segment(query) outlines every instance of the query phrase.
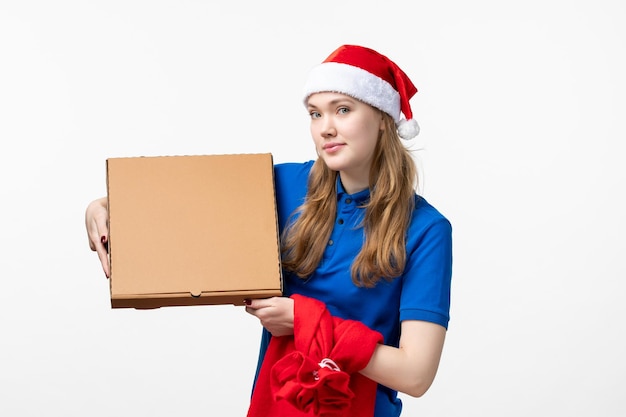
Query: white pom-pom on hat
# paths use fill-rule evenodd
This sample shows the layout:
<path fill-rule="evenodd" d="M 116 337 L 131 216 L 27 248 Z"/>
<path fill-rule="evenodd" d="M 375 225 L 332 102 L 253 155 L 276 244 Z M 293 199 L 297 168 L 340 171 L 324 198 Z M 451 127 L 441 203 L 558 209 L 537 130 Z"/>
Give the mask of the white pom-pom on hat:
<path fill-rule="evenodd" d="M 305 105 L 308 98 L 311 94 L 330 91 L 346 94 L 379 109 L 392 116 L 398 129 L 398 133 L 401 138 L 407 140 L 416 137 L 420 130 L 418 123 L 414 120 L 409 100 L 418 91 L 409 78 L 395 63 L 385 56 L 371 49 L 355 45 L 343 45 L 338 48 L 321 63 L 312 69 L 305 85 L 304 96 Z"/>
<path fill-rule="evenodd" d="M 420 132 L 420 128 L 416 120 L 412 119 L 410 120 L 402 119 L 398 124 L 397 122 L 398 132 L 399 136 L 403 139 L 408 140 L 415 138 Z"/>

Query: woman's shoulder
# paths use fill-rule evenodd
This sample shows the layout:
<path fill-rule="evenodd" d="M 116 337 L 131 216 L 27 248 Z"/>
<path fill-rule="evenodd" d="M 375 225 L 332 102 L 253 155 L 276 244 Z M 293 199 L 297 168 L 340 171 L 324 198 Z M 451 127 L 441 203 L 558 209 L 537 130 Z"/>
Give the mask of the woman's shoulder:
<path fill-rule="evenodd" d="M 415 206 L 411 223 L 411 228 L 423 229 L 427 229 L 435 225 L 446 228 L 451 229 L 451 223 L 447 217 L 424 197 L 416 194 L 415 199 Z"/>
<path fill-rule="evenodd" d="M 407 255 L 411 253 L 412 262 L 422 262 L 427 258 L 432 260 L 436 263 L 443 262 L 441 265 L 446 265 L 451 258 L 453 229 L 451 223 L 445 215 L 423 197 L 418 196 L 412 218 L 407 233 L 407 239 L 406 243 L 407 251 Z"/>
<path fill-rule="evenodd" d="M 294 208 L 302 203 L 307 190 L 309 174 L 314 161 L 307 161 L 305 162 L 290 162 L 275 164 L 274 168 L 275 186 L 276 196 L 281 210 L 289 214 Z"/>
<path fill-rule="evenodd" d="M 278 163 L 274 165 L 274 168 L 277 173 L 284 174 L 292 174 L 297 175 L 298 173 L 308 175 L 314 162 L 313 159 L 309 161 L 299 162 L 288 162 Z"/>
<path fill-rule="evenodd" d="M 301 184 L 306 185 L 311 168 L 313 165 L 314 161 L 307 161 L 303 162 L 289 162 L 274 164 L 275 180 L 277 184 L 283 184 L 292 185 Z"/>

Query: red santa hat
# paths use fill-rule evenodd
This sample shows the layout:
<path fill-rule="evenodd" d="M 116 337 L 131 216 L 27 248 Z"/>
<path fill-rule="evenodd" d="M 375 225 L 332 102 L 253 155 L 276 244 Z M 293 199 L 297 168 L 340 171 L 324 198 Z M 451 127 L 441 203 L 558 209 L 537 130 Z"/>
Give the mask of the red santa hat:
<path fill-rule="evenodd" d="M 385 56 L 371 49 L 355 45 L 343 45 L 330 54 L 323 62 L 312 69 L 305 84 L 304 92 L 306 101 L 310 95 L 320 92 L 336 92 L 348 95 L 379 109 L 392 116 L 396 124 L 399 136 L 404 139 L 411 139 L 418 135 L 420 129 L 418 123 L 414 120 L 409 101 L 417 90 L 409 78 L 395 63 Z"/>

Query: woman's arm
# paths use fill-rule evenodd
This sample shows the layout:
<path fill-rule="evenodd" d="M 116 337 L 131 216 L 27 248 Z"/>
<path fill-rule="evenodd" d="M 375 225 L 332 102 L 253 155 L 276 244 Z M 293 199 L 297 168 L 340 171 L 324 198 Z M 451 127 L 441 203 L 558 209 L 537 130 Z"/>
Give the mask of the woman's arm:
<path fill-rule="evenodd" d="M 402 321 L 399 348 L 379 344 L 376 348 L 369 363 L 360 373 L 375 381 L 390 388 L 415 397 L 420 397 L 429 389 L 435 377 L 438 368 L 445 339 L 446 329 L 440 325 L 430 322 L 414 320 Z"/>
<path fill-rule="evenodd" d="M 440 325 L 430 322 L 414 320 L 402 321 L 400 344 L 399 348 L 378 344 L 367 366 L 359 372 L 369 378 L 392 389 L 417 397 L 421 396 L 429 389 L 436 375 L 445 339 L 446 329 Z M 281 336 L 293 334 L 293 300 L 286 297 L 274 297 L 272 298 L 251 300 L 247 302 L 246 311 L 259 319 L 264 327 L 275 336 Z"/>
<path fill-rule="evenodd" d="M 108 257 L 107 246 L 109 234 L 108 227 L 108 219 L 107 198 L 103 197 L 91 202 L 87 207 L 85 214 L 85 223 L 91 250 L 96 251 L 100 260 L 104 272 L 107 278 L 110 276 L 109 262 Z"/>

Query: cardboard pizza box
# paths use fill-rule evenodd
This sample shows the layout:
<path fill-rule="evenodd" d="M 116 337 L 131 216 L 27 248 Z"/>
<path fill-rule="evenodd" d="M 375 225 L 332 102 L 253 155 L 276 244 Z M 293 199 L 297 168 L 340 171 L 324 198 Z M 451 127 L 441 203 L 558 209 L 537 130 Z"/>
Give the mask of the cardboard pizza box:
<path fill-rule="evenodd" d="M 280 249 L 274 186 L 274 176 L 272 154 L 253 154 L 130 157 L 110 158 L 106 160 L 109 221 L 110 298 L 112 308 L 154 308 L 168 306 L 227 304 L 241 305 L 246 298 L 265 298 L 282 294 L 282 277 L 280 263 Z"/>

